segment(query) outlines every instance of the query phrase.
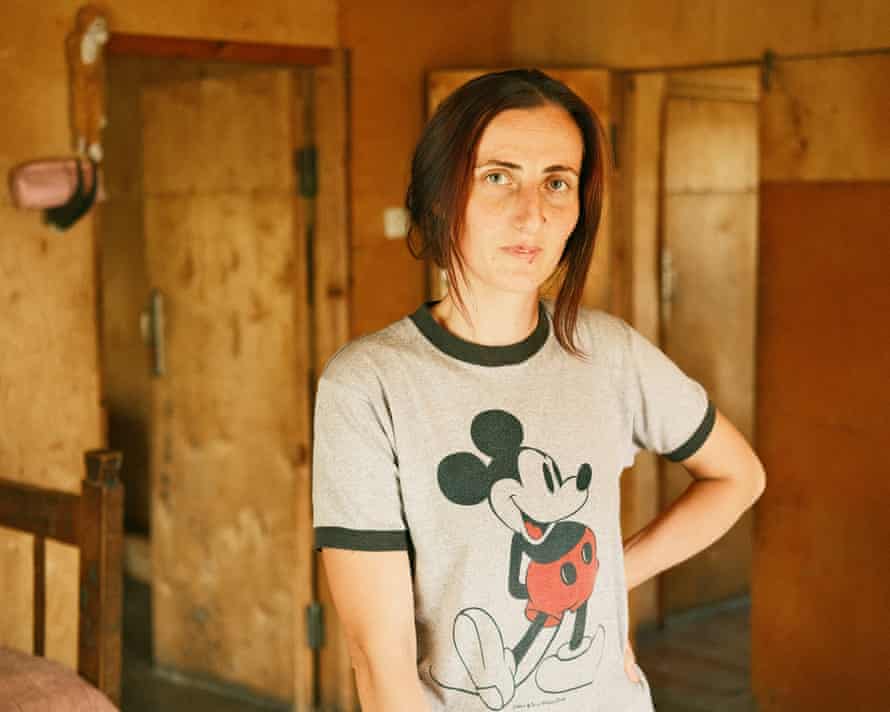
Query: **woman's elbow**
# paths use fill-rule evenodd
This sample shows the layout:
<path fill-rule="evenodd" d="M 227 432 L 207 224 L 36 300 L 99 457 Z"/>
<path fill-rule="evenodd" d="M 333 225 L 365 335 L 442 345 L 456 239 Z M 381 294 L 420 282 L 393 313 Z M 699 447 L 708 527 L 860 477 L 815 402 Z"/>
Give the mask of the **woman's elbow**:
<path fill-rule="evenodd" d="M 383 670 L 394 672 L 402 668 L 413 670 L 416 665 L 416 642 L 413 630 L 409 633 L 401 634 L 380 630 L 371 635 L 358 636 L 346 634 L 346 642 L 351 664 L 355 671 L 376 676 Z"/>
<path fill-rule="evenodd" d="M 766 472 L 761 462 L 757 459 L 752 475 L 748 478 L 751 489 L 750 505 L 753 506 L 762 495 L 766 487 Z"/>

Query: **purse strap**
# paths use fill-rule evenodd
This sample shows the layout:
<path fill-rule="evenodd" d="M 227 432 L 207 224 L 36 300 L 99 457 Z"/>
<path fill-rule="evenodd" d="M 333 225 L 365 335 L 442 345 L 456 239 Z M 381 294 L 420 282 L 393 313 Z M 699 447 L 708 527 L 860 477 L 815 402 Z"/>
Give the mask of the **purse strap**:
<path fill-rule="evenodd" d="M 84 180 L 81 160 L 76 160 L 77 180 L 76 189 L 69 200 L 65 204 L 44 210 L 44 223 L 60 231 L 67 230 L 84 215 L 88 212 L 94 203 L 97 194 L 98 180 L 98 164 L 89 157 L 89 162 L 92 174 L 92 184 L 88 191 L 84 193 Z"/>

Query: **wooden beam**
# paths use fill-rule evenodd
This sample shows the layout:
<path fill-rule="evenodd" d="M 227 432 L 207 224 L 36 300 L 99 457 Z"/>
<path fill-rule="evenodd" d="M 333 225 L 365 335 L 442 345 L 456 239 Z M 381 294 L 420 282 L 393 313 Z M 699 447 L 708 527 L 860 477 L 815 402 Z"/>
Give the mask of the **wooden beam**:
<path fill-rule="evenodd" d="M 221 40 L 118 33 L 112 33 L 106 48 L 107 55 L 130 55 L 216 61 L 223 61 L 258 64 L 323 66 L 331 64 L 333 53 L 331 48 L 305 46 L 249 43 Z"/>

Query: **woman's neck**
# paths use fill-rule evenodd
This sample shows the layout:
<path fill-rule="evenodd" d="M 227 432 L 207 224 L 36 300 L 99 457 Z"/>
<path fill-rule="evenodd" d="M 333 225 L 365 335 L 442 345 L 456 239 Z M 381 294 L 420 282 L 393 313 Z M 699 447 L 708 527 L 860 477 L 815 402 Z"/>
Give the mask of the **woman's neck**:
<path fill-rule="evenodd" d="M 449 293 L 431 309 L 432 317 L 446 330 L 466 341 L 484 345 L 497 346 L 514 344 L 523 341 L 535 330 L 538 320 L 538 308 L 539 298 L 537 293 L 522 294 L 512 293 L 486 300 L 475 299 L 465 296 L 464 303 L 471 321 L 469 323 Z"/>

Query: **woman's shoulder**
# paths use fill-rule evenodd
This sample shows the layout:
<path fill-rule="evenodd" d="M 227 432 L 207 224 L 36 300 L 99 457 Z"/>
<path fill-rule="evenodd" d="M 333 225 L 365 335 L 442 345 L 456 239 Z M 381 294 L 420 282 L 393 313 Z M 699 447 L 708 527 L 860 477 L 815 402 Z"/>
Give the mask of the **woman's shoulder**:
<path fill-rule="evenodd" d="M 626 344 L 627 338 L 628 323 L 620 317 L 600 309 L 579 304 L 577 319 L 575 327 L 577 336 L 581 341 L 583 346 L 595 347 L 599 350 L 608 347 L 615 349 L 620 349 Z M 552 320 L 555 309 L 555 300 L 551 298 L 541 299 Z"/>
<path fill-rule="evenodd" d="M 336 382 L 342 385 L 358 387 L 365 383 L 389 363 L 393 363 L 392 357 L 396 352 L 405 348 L 410 342 L 410 325 L 406 316 L 378 329 L 355 337 L 336 349 L 327 359 L 323 367 L 320 378 Z"/>

